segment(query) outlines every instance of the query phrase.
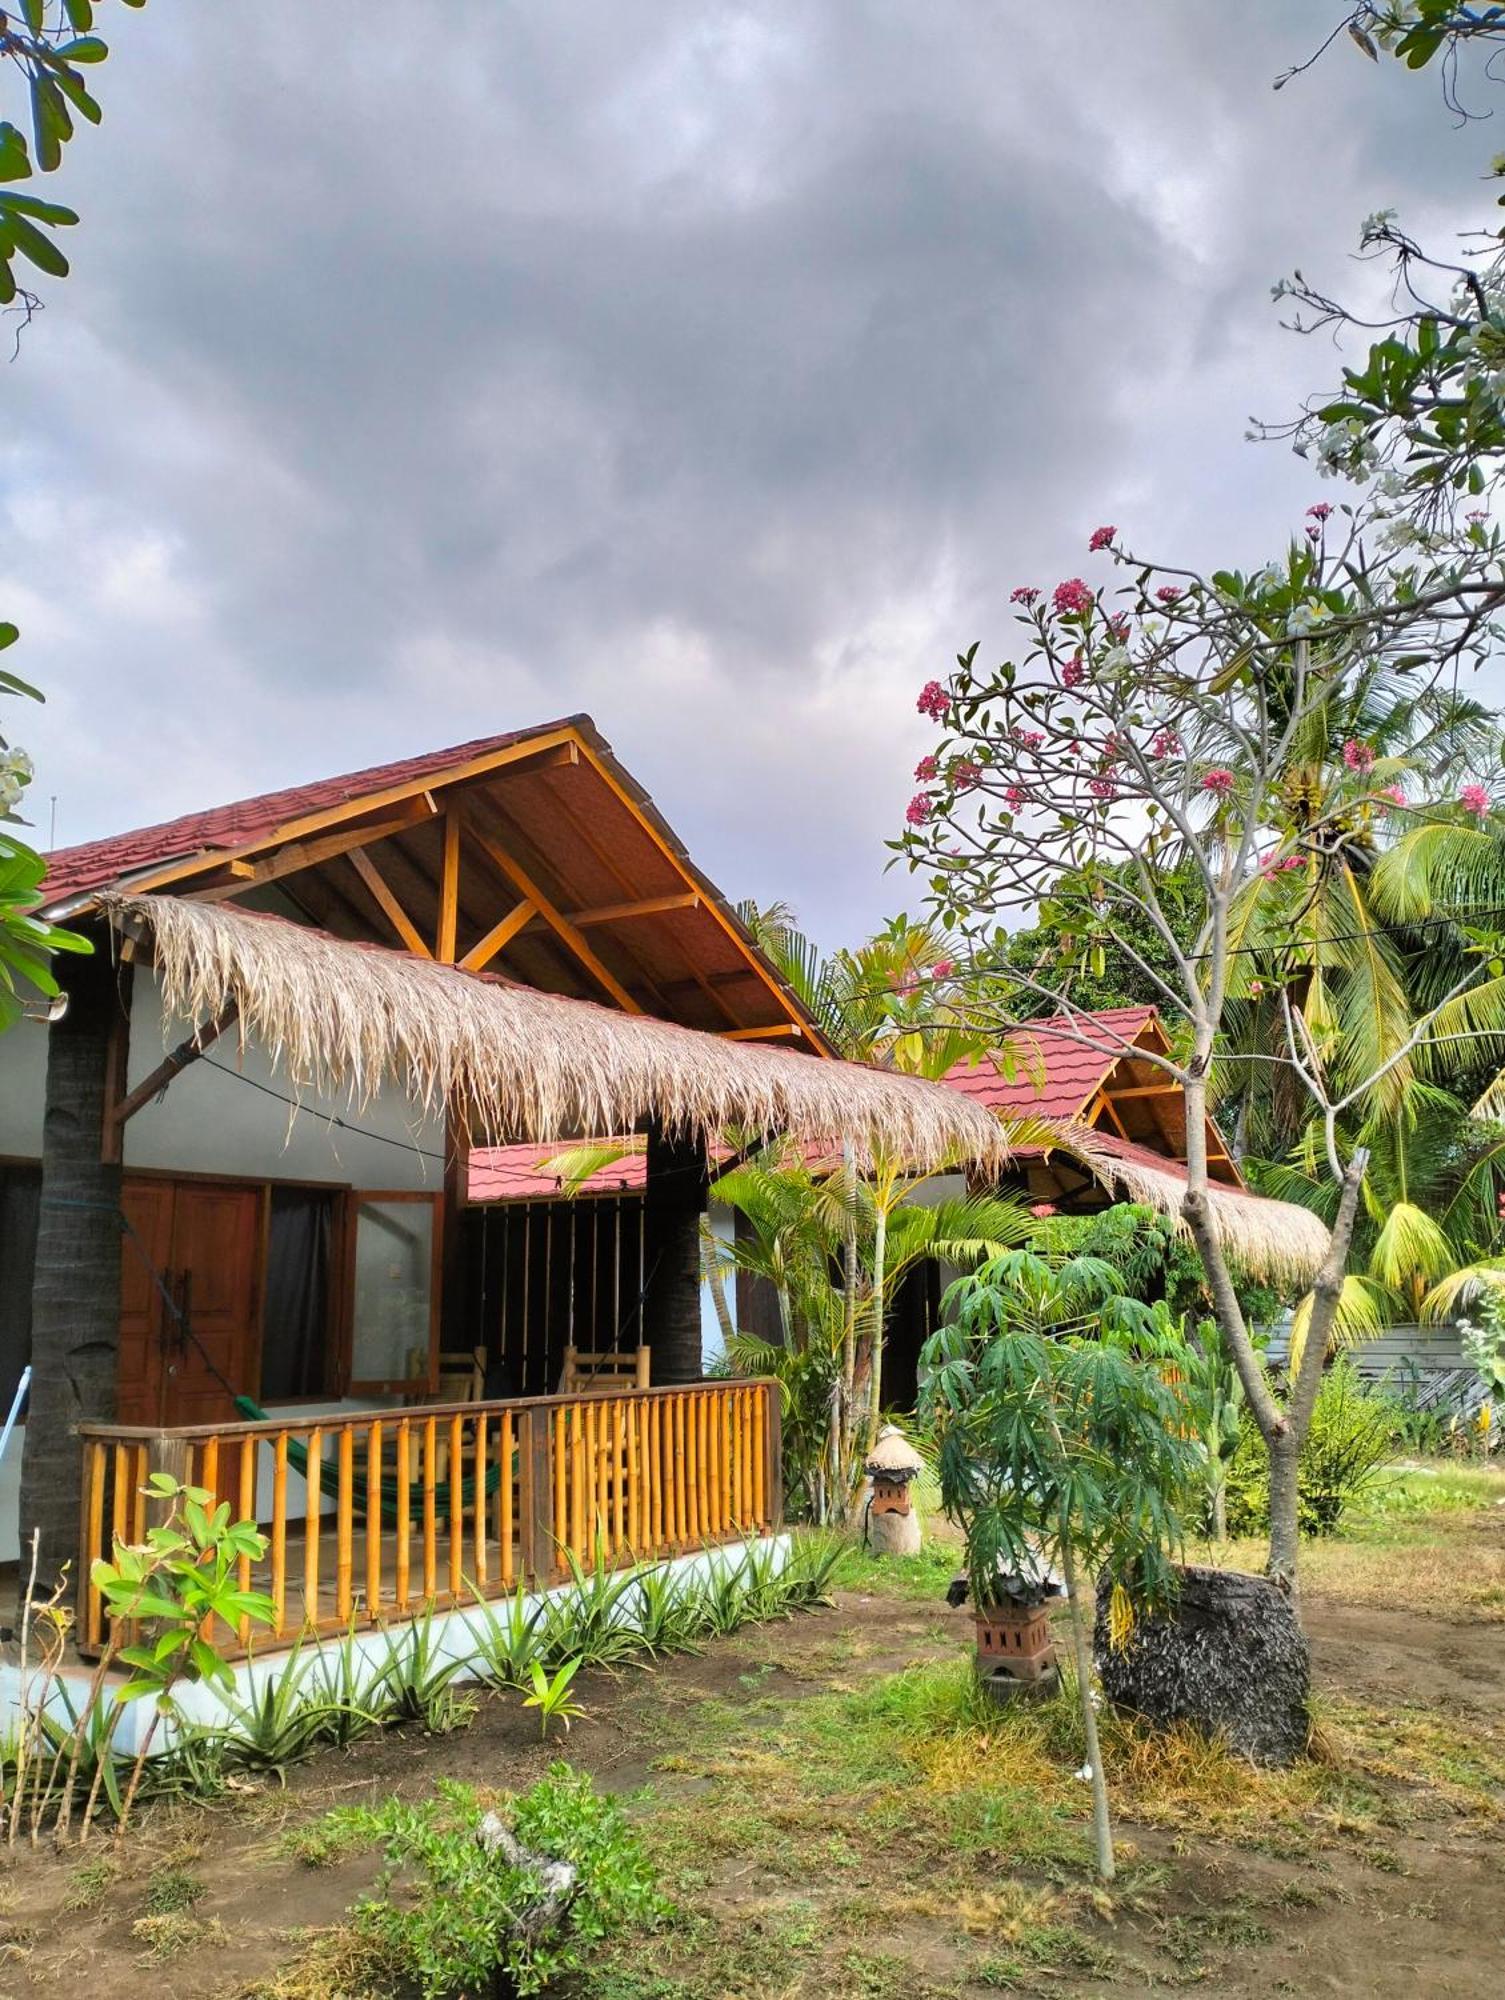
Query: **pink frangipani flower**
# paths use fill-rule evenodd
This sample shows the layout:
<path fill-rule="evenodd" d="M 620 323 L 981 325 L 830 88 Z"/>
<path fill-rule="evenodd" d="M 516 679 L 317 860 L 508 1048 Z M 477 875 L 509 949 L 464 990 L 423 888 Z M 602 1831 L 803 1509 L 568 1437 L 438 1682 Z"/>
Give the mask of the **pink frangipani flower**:
<path fill-rule="evenodd" d="M 1093 593 L 1087 584 L 1080 578 L 1072 578 L 1063 581 L 1056 586 L 1052 600 L 1056 612 L 1063 616 L 1082 616 L 1091 609 L 1095 601 Z"/>
<path fill-rule="evenodd" d="M 938 768 L 937 758 L 932 754 L 927 754 L 920 759 L 915 768 L 914 775 L 917 780 L 924 781 L 932 780 L 937 776 Z"/>
<path fill-rule="evenodd" d="M 906 820 L 911 826 L 918 827 L 924 825 L 932 815 L 933 801 L 928 794 L 921 792 L 913 796 L 906 809 Z"/>
<path fill-rule="evenodd" d="M 924 684 L 915 704 L 918 712 L 936 721 L 943 720 L 950 706 L 950 697 L 940 682 L 934 679 Z"/>
<path fill-rule="evenodd" d="M 1201 780 L 1201 788 L 1219 798 L 1225 798 L 1232 792 L 1236 783 L 1235 774 L 1225 767 L 1216 767 L 1207 772 Z"/>
<path fill-rule="evenodd" d="M 1467 812 L 1482 820 L 1490 812 L 1490 800 L 1488 792 L 1484 785 L 1476 781 L 1463 786 L 1458 796 L 1458 802 Z"/>
<path fill-rule="evenodd" d="M 1010 603 L 1031 606 L 1041 596 L 1038 587 L 1028 586 L 1020 586 L 1013 589 L 1010 595 Z"/>
<path fill-rule="evenodd" d="M 1094 553 L 1103 551 L 1111 546 L 1117 531 L 1114 525 L 1107 525 L 1096 528 L 1089 539 L 1089 551 Z"/>

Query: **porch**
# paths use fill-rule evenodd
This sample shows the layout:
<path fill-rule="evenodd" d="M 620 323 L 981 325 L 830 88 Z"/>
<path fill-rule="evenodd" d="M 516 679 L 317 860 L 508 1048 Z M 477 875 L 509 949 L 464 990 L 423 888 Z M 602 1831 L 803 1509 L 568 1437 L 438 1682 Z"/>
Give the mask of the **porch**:
<path fill-rule="evenodd" d="M 162 1471 L 219 1493 L 238 1518 L 255 1518 L 269 1537 L 265 1558 L 240 1563 L 240 1587 L 265 1591 L 276 1606 L 274 1625 L 208 1634 L 229 1656 L 461 1607 L 523 1589 L 544 1591 L 568 1577 L 571 1561 L 623 1567 L 776 1534 L 782 1518 L 778 1385 L 764 1379 L 495 1401 L 365 1410 L 324 1416 L 158 1429 L 114 1424 L 83 1424 L 77 1646 L 85 1657 L 98 1657 L 108 1636 L 104 1605 L 89 1576 L 94 1559 L 108 1555 L 116 1537 L 139 1542 L 155 1507 L 143 1491 L 149 1472 Z"/>

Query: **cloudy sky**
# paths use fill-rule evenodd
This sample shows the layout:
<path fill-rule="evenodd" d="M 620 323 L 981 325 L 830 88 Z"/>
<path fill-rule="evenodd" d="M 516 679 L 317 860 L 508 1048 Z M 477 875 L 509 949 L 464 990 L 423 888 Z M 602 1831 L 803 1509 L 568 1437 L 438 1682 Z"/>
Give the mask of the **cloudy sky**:
<path fill-rule="evenodd" d="M 3 608 L 25 631 L 15 665 L 50 691 L 45 714 L 8 717 L 39 762 L 33 816 L 66 843 L 251 792 L 586 708 L 728 893 L 788 898 L 826 943 L 856 939 L 915 892 L 883 866 L 927 735 L 913 693 L 971 639 L 1006 646 L 1009 587 L 1083 571 L 1087 533 L 1103 520 L 1176 560 L 1263 561 L 1315 494 L 1312 476 L 1284 451 L 1243 442 L 1249 414 L 1279 415 L 1333 371 L 1332 351 L 1281 332 L 1268 287 L 1292 266 L 1345 285 L 1361 216 L 1384 205 L 1433 234 L 1489 212 L 1474 179 L 1501 138 L 1486 125 L 1454 129 L 1435 85 L 1342 49 L 1278 95 L 1272 77 L 1308 52 L 1338 1 L 874 0 L 451 0 L 444 8 L 385 0 L 156 0 L 140 15 L 110 6 L 105 127 L 79 137 L 48 191 L 80 208 L 73 269 L 0 377 Z"/>

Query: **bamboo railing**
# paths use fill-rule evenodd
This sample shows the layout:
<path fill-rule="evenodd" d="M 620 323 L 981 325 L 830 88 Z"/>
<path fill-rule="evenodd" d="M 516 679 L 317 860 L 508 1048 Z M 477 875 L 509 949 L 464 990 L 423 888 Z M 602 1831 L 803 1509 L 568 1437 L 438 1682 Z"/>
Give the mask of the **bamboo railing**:
<path fill-rule="evenodd" d="M 98 1656 L 107 1637 L 105 1606 L 89 1572 L 117 1541 L 139 1542 L 163 1509 L 143 1491 L 154 1470 L 215 1492 L 239 1519 L 256 1518 L 269 1540 L 263 1560 L 240 1559 L 240 1586 L 267 1592 L 276 1607 L 275 1624 L 213 1635 L 225 1652 L 402 1619 L 526 1587 L 546 1587 L 568 1575 L 570 1559 L 622 1566 L 777 1531 L 782 1505 L 778 1385 L 757 1379 L 507 1401 L 390 1409 L 168 1429 L 82 1424 L 82 1523 L 77 1642 L 84 1656 Z"/>

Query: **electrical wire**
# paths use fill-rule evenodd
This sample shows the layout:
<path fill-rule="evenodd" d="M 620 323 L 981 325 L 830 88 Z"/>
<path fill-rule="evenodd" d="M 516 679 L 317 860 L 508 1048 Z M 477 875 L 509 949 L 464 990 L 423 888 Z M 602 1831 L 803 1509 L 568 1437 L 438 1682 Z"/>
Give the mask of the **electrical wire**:
<path fill-rule="evenodd" d="M 304 1103 L 212 1057 L 206 1052 L 200 1052 L 197 1060 L 227 1076 L 273 1099 L 294 1111 L 318 1118 L 323 1123 L 360 1137 L 399 1148 L 405 1152 L 446 1165 L 446 1155 L 420 1146 L 414 1141 L 406 1141 L 374 1130 Z"/>

